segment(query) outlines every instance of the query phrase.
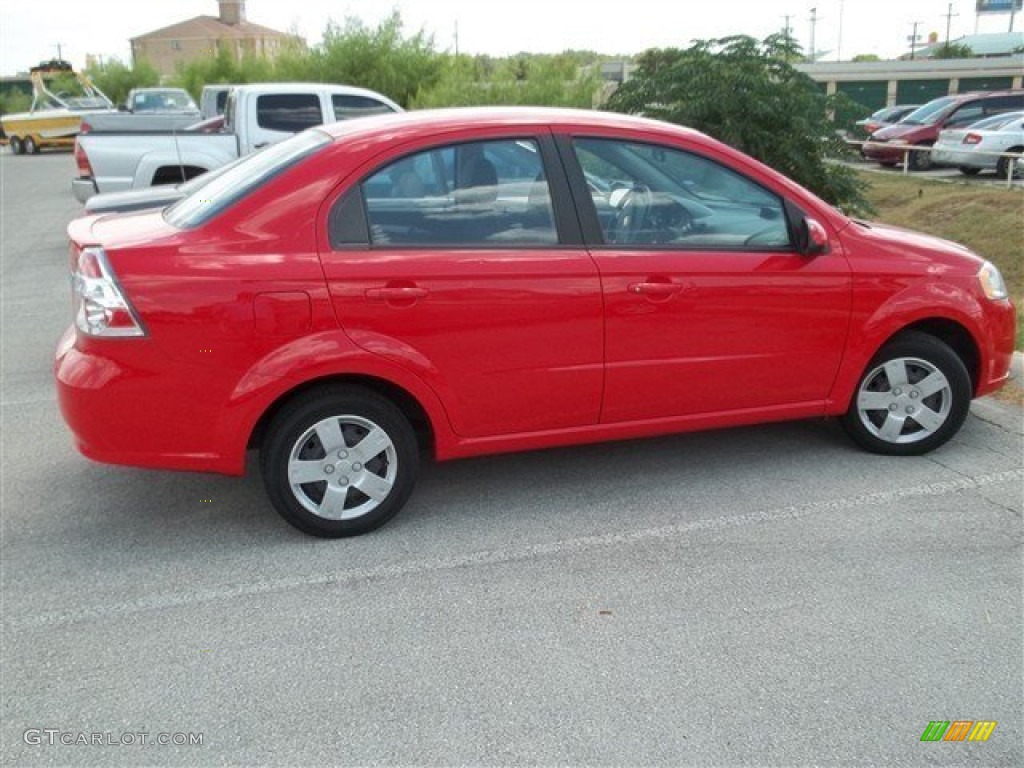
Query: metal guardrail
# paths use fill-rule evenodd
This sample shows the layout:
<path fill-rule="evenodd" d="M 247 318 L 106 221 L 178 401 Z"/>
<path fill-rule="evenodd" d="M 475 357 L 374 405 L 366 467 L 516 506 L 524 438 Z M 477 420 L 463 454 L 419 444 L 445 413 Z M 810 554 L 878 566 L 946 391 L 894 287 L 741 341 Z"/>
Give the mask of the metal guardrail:
<path fill-rule="evenodd" d="M 875 142 L 868 140 L 862 141 L 845 138 L 846 143 L 851 146 L 856 146 L 862 149 L 869 146 L 902 150 L 903 156 L 903 175 L 909 175 L 910 155 L 916 152 L 926 152 L 930 153 L 936 151 L 935 147 L 927 145 L 899 144 L 892 142 Z M 977 151 L 977 155 L 1008 158 L 1006 184 L 1008 189 L 1012 188 L 1015 170 L 1018 163 L 1024 162 L 1024 153 Z M 871 161 L 871 157 L 866 159 Z"/>

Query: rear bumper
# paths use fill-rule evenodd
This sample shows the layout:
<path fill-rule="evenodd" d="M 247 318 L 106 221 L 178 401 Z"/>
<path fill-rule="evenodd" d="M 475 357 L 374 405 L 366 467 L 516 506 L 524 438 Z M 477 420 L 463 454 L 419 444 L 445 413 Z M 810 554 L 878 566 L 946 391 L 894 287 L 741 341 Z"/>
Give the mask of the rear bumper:
<path fill-rule="evenodd" d="M 97 193 L 95 182 L 91 177 L 80 177 L 72 180 L 71 185 L 72 191 L 77 201 L 83 204 L 91 197 Z"/>
<path fill-rule="evenodd" d="M 159 375 L 165 368 L 154 369 L 138 359 L 126 361 L 130 357 L 145 359 L 144 355 L 112 355 L 77 345 L 75 328 L 70 327 L 60 340 L 55 354 L 54 375 L 60 410 L 75 439 L 76 446 L 83 455 L 98 462 L 151 468 L 211 472 L 240 476 L 244 470 L 244 454 L 228 456 L 214 444 L 212 425 L 217 424 L 218 412 L 188 392 L 186 379 L 196 375 L 187 369 L 178 376 Z M 124 344 L 122 340 L 113 340 L 112 345 Z M 147 344 L 132 339 L 127 343 Z"/>

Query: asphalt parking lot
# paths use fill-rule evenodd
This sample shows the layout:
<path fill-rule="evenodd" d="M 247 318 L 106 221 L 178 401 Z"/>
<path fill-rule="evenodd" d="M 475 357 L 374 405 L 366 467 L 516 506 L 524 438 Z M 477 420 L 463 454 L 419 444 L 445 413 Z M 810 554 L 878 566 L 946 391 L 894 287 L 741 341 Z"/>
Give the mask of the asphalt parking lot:
<path fill-rule="evenodd" d="M 977 403 L 960 436 L 927 458 L 891 459 L 860 453 L 831 422 L 814 421 L 457 462 L 427 467 L 417 492 L 399 518 L 371 536 L 341 541 L 314 540 L 291 529 L 272 512 L 255 472 L 243 479 L 129 469 L 92 464 L 78 455 L 57 411 L 50 370 L 53 349 L 70 316 L 65 225 L 78 209 L 67 186 L 75 168 L 69 154 L 19 157 L 0 155 L 2 227 L 2 739 L 0 765 L 439 764 L 1024 764 L 1024 705 L 1022 701 L 1022 426 L 1020 410 L 988 400 Z M 929 721 L 997 721 L 984 743 L 920 742 Z M 160 735 L 200 735 L 202 744 L 155 744 Z"/>

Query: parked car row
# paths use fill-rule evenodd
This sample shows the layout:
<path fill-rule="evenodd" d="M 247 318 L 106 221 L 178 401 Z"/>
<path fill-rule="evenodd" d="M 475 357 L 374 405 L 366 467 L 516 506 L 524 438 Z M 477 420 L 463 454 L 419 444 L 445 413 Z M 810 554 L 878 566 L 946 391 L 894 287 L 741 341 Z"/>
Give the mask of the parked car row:
<path fill-rule="evenodd" d="M 413 490 L 422 454 L 444 459 L 798 418 L 838 417 L 855 443 L 880 454 L 915 455 L 940 447 L 960 429 L 972 398 L 994 391 L 1008 378 L 1016 321 L 1005 283 L 996 267 L 956 244 L 849 218 L 779 173 L 700 133 L 658 121 L 590 111 L 492 108 L 379 115 L 309 129 L 177 188 L 167 208 L 84 216 L 70 223 L 73 321 L 58 346 L 54 368 L 61 410 L 82 453 L 100 462 L 242 475 L 248 449 L 257 450 L 268 498 L 283 518 L 304 532 L 327 537 L 365 534 L 401 510 Z M 259 106 L 243 117 L 238 89 L 228 103 L 227 123 L 235 132 L 261 129 Z M 309 117 L 326 117 L 334 99 L 317 102 Z"/>
<path fill-rule="evenodd" d="M 986 169 L 1001 170 L 1004 175 L 1009 172 L 1010 157 L 981 160 L 985 152 L 1024 153 L 1024 139 L 1011 122 L 1001 126 L 1007 129 L 1001 136 L 990 138 L 985 148 L 964 148 L 954 155 L 949 152 L 949 142 L 957 140 L 947 136 L 943 141 L 943 152 L 935 153 L 928 150 L 938 142 L 943 131 L 976 130 L 996 130 L 991 125 L 977 125 L 993 117 L 1024 110 L 1024 90 L 961 94 L 938 98 L 912 111 L 893 124 L 876 129 L 862 147 L 862 156 L 886 166 L 894 166 L 906 160 L 911 170 L 928 170 L 933 164 L 960 167 L 970 174 Z M 968 145 L 974 146 L 979 142 L 972 138 Z"/>

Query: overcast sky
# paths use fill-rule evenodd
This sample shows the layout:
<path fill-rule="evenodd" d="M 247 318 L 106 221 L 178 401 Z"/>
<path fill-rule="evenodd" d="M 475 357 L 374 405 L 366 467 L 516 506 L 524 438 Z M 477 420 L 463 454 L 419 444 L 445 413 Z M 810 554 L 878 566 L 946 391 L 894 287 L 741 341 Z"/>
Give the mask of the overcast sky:
<path fill-rule="evenodd" d="M 596 50 L 609 53 L 634 53 L 650 47 L 681 46 L 694 39 L 741 33 L 761 37 L 783 28 L 785 15 L 790 15 L 793 33 L 806 50 L 810 48 L 810 8 L 817 7 L 816 50 L 829 51 L 826 60 L 867 52 L 890 58 L 906 51 L 913 22 L 920 21 L 919 35 L 935 32 L 944 40 L 948 0 L 665 0 L 299 0 L 247 0 L 247 19 L 283 31 L 298 30 L 310 44 L 316 44 L 329 17 L 341 22 L 348 14 L 373 24 L 397 7 L 410 30 L 425 28 L 442 48 L 453 49 L 456 20 L 461 52 L 502 55 L 520 51 L 555 52 L 570 48 Z M 55 55 L 60 42 L 64 57 L 80 68 L 87 53 L 130 58 L 129 38 L 202 14 L 217 15 L 217 0 L 38 0 L 34 3 L 6 1 L 0 12 L 0 74 L 11 75 Z M 976 21 L 974 0 L 953 0 L 952 38 L 967 34 L 1008 30 L 1009 15 L 987 15 Z M 1019 14 L 1013 29 L 1024 30 L 1024 14 Z"/>

